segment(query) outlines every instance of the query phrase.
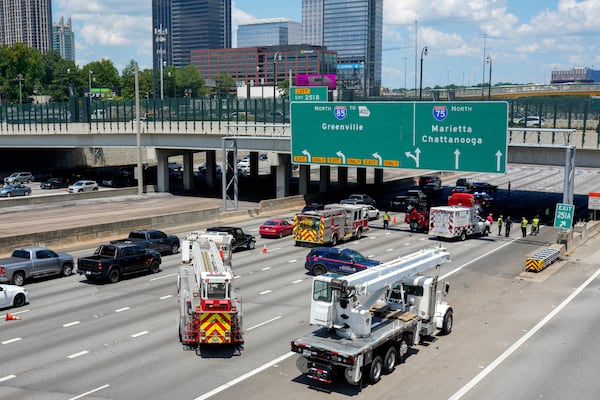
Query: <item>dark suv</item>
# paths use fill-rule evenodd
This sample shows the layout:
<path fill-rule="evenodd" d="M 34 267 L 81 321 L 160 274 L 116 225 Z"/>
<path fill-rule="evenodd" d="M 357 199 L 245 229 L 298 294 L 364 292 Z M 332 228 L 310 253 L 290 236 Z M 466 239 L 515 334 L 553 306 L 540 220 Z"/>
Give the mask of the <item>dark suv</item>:
<path fill-rule="evenodd" d="M 438 175 L 424 175 L 419 178 L 419 182 L 418 184 L 420 189 L 423 190 L 426 186 L 431 187 L 437 190 L 441 189 L 442 184 L 441 179 Z"/>
<path fill-rule="evenodd" d="M 255 248 L 256 238 L 249 234 L 245 234 L 241 228 L 237 227 L 221 226 L 213 227 L 207 229 L 207 231 L 218 232 L 222 232 L 230 234 L 233 236 L 233 241 L 232 250 L 235 251 L 239 249 L 244 248 L 250 250 Z"/>
<path fill-rule="evenodd" d="M 355 250 L 347 248 L 341 248 L 319 247 L 311 250 L 306 257 L 305 269 L 314 275 L 321 275 L 328 272 L 350 274 L 361 271 L 373 266 L 381 264 L 381 262 L 376 260 L 370 259 Z"/>

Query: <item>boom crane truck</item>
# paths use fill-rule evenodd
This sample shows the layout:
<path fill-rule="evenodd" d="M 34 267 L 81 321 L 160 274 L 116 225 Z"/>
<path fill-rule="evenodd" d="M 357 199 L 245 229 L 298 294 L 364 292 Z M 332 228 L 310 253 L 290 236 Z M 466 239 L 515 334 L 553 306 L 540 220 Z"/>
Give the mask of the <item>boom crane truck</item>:
<path fill-rule="evenodd" d="M 320 275 L 313 279 L 310 313 L 310 323 L 321 328 L 305 336 L 292 340 L 291 351 L 301 354 L 297 361 L 298 369 L 312 379 L 331 384 L 335 376 L 344 376 L 347 382 L 353 385 L 360 385 L 364 375 L 373 383 L 378 382 L 382 373 L 391 373 L 397 364 L 402 361 L 410 346 L 418 344 L 421 336 L 430 335 L 439 330 L 444 334 L 451 333 L 453 321 L 453 311 L 446 299 L 450 284 L 438 281 L 437 277 L 418 275 L 423 271 L 449 261 L 449 254 L 444 248 L 437 247 L 422 250 L 351 275 L 342 277 L 331 274 Z"/>
<path fill-rule="evenodd" d="M 231 268 L 231 258 L 234 236 L 220 232 L 191 233 L 181 244 L 182 263 L 177 281 L 178 299 L 180 310 L 179 336 L 180 342 L 186 346 L 199 346 L 205 344 L 243 344 L 242 325 L 242 304 L 241 297 L 233 286 L 233 272 Z"/>

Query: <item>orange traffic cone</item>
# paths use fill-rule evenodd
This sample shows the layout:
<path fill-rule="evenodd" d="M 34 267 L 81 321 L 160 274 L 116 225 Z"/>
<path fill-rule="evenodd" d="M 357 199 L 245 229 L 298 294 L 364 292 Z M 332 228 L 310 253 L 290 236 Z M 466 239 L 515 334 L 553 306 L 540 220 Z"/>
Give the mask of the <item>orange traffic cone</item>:
<path fill-rule="evenodd" d="M 397 220 L 395 214 L 393 217 L 393 224 L 397 224 Z"/>
<path fill-rule="evenodd" d="M 219 248 L 219 255 L 222 260 L 223 260 L 223 248 L 221 245 Z"/>
<path fill-rule="evenodd" d="M 8 313 L 7 312 L 5 320 L 7 321 L 12 320 L 21 320 L 22 318 L 23 317 L 16 316 L 12 314 Z"/>
<path fill-rule="evenodd" d="M 267 253 L 267 248 L 265 243 L 263 246 L 262 253 Z"/>

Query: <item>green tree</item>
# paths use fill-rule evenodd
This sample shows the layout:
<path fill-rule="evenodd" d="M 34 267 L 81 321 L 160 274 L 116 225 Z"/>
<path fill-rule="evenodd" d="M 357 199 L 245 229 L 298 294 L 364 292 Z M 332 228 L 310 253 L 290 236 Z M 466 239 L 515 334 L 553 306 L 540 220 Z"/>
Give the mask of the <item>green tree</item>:
<path fill-rule="evenodd" d="M 80 74 L 81 81 L 86 82 L 87 86 L 82 88 L 82 93 L 88 93 L 90 85 L 93 88 L 117 88 L 120 82 L 118 71 L 111 61 L 107 59 L 104 59 L 100 61 L 94 61 L 87 64 L 81 69 Z"/>
<path fill-rule="evenodd" d="M 215 84 L 215 94 L 219 96 L 227 96 L 231 94 L 232 90 L 235 90 L 236 84 L 234 80 L 230 75 L 226 74 L 219 74 L 214 76 Z"/>
<path fill-rule="evenodd" d="M 185 95 L 188 93 L 193 97 L 199 97 L 204 96 L 209 93 L 205 85 L 205 82 L 196 67 L 192 65 L 188 65 L 176 71 L 176 82 L 178 93 Z"/>
<path fill-rule="evenodd" d="M 281 97 L 288 97 L 289 95 L 290 87 L 289 83 L 289 79 L 285 79 L 285 80 L 278 82 L 277 86 L 278 92 Z"/>
<path fill-rule="evenodd" d="M 42 84 L 41 83 L 44 77 L 44 65 L 41 53 L 36 49 L 31 48 L 21 43 L 17 43 L 12 46 L 4 46 L 0 47 L 0 76 L 2 80 L 1 89 L 2 98 L 13 102 L 19 102 L 20 94 L 24 103 L 29 101 L 34 89 L 41 91 Z"/>

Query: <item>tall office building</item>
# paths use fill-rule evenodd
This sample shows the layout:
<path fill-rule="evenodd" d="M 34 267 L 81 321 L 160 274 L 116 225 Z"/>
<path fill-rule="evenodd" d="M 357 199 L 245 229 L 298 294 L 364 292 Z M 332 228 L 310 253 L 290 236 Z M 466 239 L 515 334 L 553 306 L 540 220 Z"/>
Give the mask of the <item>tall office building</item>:
<path fill-rule="evenodd" d="M 248 24 L 239 24 L 237 32 L 237 48 L 263 46 L 289 45 L 302 43 L 302 24 L 294 21 L 275 21 L 271 22 L 260 22 Z"/>
<path fill-rule="evenodd" d="M 51 0 L 2 0 L 0 3 L 0 45 L 13 45 L 16 43 L 21 43 L 44 52 L 51 50 L 52 46 L 52 34 L 51 29 L 52 23 Z"/>
<path fill-rule="evenodd" d="M 231 48 L 231 0 L 152 0 L 153 30 L 154 70 L 159 69 L 161 56 L 164 64 L 182 68 L 190 64 L 190 50 L 195 49 Z"/>
<path fill-rule="evenodd" d="M 66 26 L 64 23 L 63 17 L 61 17 L 58 23 L 54 23 L 52 26 L 52 49 L 58 51 L 62 58 L 71 61 L 75 61 L 75 41 L 71 23 L 71 18 L 68 18 Z"/>
<path fill-rule="evenodd" d="M 303 26 L 303 38 L 311 44 L 324 46 L 338 52 L 338 87 L 346 92 L 350 92 L 365 96 L 377 96 L 381 87 L 382 57 L 383 5 L 383 0 L 303 0 L 302 6 Z"/>

